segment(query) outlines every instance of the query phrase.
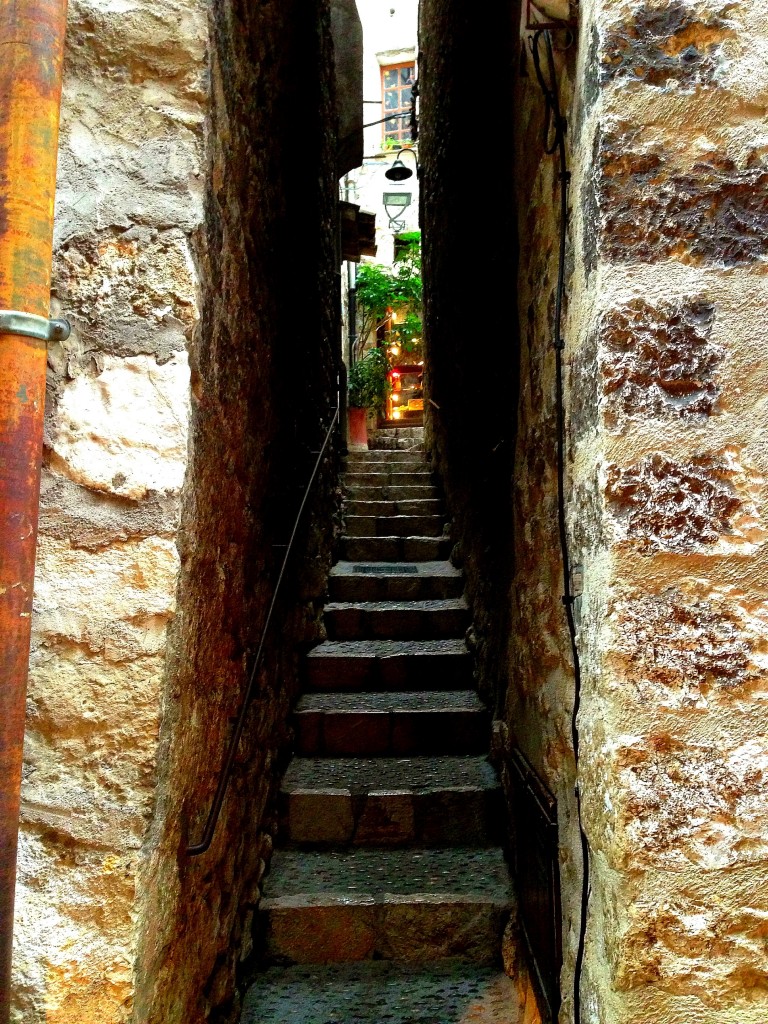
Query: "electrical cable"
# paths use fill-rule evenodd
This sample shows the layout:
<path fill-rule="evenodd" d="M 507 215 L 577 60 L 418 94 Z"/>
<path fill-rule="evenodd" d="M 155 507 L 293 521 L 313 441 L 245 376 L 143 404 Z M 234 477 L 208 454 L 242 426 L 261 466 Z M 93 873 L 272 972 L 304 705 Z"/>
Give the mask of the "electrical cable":
<path fill-rule="evenodd" d="M 565 342 L 562 336 L 562 318 L 565 289 L 565 269 L 568 205 L 568 186 L 570 181 L 565 140 L 567 121 L 561 114 L 551 31 L 539 29 L 535 33 L 530 43 L 536 75 L 545 99 L 546 109 L 544 132 L 544 147 L 548 156 L 558 152 L 560 188 L 560 216 L 559 255 L 554 324 L 554 343 L 556 363 L 557 475 L 558 528 L 563 572 L 563 600 L 572 654 L 574 677 L 574 703 L 571 724 L 576 779 L 575 796 L 583 863 L 581 899 L 581 914 L 577 952 L 574 970 L 574 1024 L 581 1024 L 581 1007 L 580 984 L 584 958 L 589 896 L 590 861 L 588 841 L 584 830 L 578 774 L 580 747 L 577 721 L 581 703 L 581 670 L 574 610 L 575 597 L 571 588 L 571 569 L 566 516 L 565 481 L 566 434 L 563 372 L 563 353 Z M 544 76 L 541 65 L 540 43 L 545 38 L 549 81 Z"/>

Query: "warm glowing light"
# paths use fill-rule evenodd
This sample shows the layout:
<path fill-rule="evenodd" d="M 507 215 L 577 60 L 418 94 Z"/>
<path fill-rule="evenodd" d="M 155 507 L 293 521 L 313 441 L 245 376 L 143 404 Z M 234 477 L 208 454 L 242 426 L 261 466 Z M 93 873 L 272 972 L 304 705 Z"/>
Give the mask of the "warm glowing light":
<path fill-rule="evenodd" d="M 397 408 L 393 410 L 392 418 L 395 419 L 400 419 L 401 417 L 401 412 L 399 408 Z"/>
<path fill-rule="evenodd" d="M 391 315 L 391 322 L 393 323 L 397 323 L 398 321 L 398 316 L 397 314 L 394 310 Z"/>
<path fill-rule="evenodd" d="M 394 345 L 392 346 L 391 346 L 389 351 L 393 356 L 397 356 L 400 354 L 400 350 L 399 346 L 395 345 Z"/>
<path fill-rule="evenodd" d="M 392 395 L 392 400 L 394 404 L 400 400 L 400 396 L 396 393 Z"/>

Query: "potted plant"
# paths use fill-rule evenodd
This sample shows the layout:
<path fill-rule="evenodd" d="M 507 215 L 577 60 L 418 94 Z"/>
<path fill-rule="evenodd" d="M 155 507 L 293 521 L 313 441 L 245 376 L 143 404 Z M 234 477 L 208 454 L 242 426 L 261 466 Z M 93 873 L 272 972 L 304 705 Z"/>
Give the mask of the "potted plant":
<path fill-rule="evenodd" d="M 385 351 L 381 348 L 374 348 L 368 352 L 350 368 L 348 375 L 349 415 L 349 434 L 350 442 L 353 447 L 367 447 L 367 416 L 369 409 L 381 414 L 384 410 L 390 387 L 389 371 L 390 367 Z"/>

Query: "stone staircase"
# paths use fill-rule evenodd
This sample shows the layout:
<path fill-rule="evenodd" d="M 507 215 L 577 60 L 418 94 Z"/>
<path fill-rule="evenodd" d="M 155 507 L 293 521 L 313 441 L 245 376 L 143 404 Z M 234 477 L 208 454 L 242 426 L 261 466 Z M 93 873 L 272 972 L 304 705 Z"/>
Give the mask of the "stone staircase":
<path fill-rule="evenodd" d="M 296 750 L 281 787 L 281 841 L 271 865 L 259 910 L 267 965 L 246 996 L 241 1024 L 515 1024 L 518 1008 L 513 985 L 501 970 L 501 937 L 512 908 L 510 881 L 500 842 L 503 811 L 499 782 L 486 758 L 490 737 L 490 716 L 472 687 L 471 661 L 463 638 L 469 622 L 461 573 L 450 564 L 444 512 L 415 427 L 409 427 L 402 444 L 387 430 L 387 448 L 349 454 L 345 481 L 345 527 L 340 560 L 331 572 L 325 618 L 328 638 L 306 656 L 305 691 L 295 710 Z"/>

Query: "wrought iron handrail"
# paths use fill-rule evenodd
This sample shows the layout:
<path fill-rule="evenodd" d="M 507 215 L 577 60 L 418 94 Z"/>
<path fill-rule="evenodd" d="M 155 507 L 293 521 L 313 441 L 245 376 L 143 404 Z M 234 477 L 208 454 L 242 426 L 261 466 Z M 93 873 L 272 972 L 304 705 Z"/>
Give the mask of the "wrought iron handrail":
<path fill-rule="evenodd" d="M 186 852 L 188 856 L 197 856 L 206 852 L 210 848 L 231 777 L 237 750 L 244 729 L 246 716 L 250 704 L 257 672 L 261 661 L 267 634 L 301 519 L 324 455 L 335 427 L 339 421 L 340 411 L 340 398 L 337 392 L 337 405 L 303 496 L 286 550 L 263 627 L 255 659 L 251 670 L 234 731 L 231 738 L 224 763 L 220 771 L 217 789 L 208 816 L 202 838 L 199 843 L 188 846 Z"/>

